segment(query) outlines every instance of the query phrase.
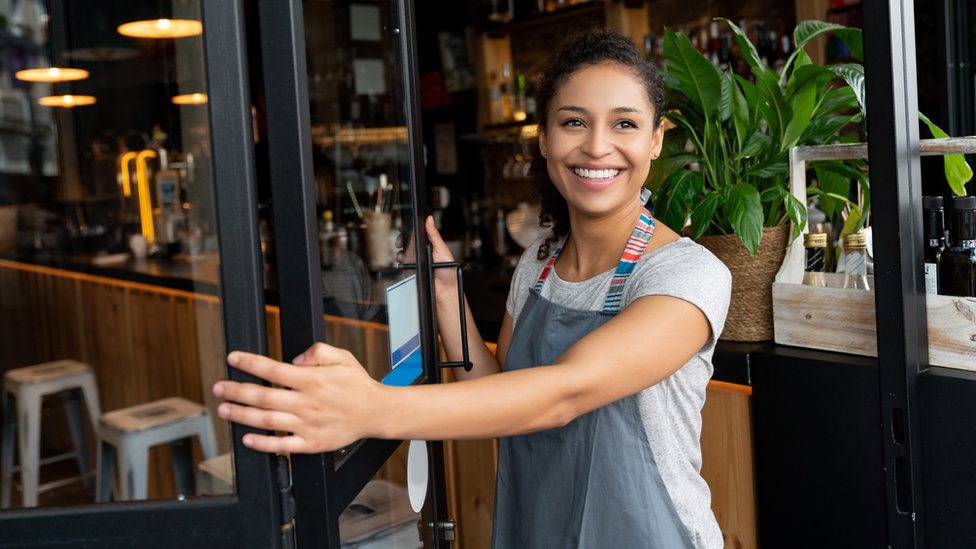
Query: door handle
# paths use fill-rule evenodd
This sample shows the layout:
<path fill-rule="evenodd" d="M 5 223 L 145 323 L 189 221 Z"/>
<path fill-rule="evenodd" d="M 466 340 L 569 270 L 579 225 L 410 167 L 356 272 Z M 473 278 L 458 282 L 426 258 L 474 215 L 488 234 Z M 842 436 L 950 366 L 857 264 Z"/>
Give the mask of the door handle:
<path fill-rule="evenodd" d="M 459 316 L 462 352 L 462 361 L 440 362 L 439 353 L 435 354 L 435 368 L 448 368 L 463 367 L 466 372 L 470 372 L 473 366 L 470 360 L 467 336 L 466 314 L 463 283 L 463 271 L 464 263 L 456 261 L 435 263 L 432 259 L 432 252 L 429 244 L 425 247 L 431 269 L 452 268 L 456 270 L 459 306 Z M 401 264 L 402 269 L 417 269 L 417 263 Z M 431 316 L 434 332 L 437 333 L 436 318 L 436 311 Z M 428 295 L 434 295 L 433 288 L 429 288 L 430 292 Z M 434 284 L 433 277 L 430 277 L 430 284 Z"/>

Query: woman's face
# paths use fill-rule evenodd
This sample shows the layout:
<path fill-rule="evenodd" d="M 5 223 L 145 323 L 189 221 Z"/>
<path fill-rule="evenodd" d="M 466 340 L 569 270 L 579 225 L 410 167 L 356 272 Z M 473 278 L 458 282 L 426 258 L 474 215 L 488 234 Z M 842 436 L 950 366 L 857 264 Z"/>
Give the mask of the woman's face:
<path fill-rule="evenodd" d="M 655 112 L 642 83 L 629 69 L 615 63 L 605 63 L 583 68 L 569 77 L 550 102 L 547 125 L 539 134 L 540 149 L 547 154 L 548 173 L 559 191 L 567 201 L 571 215 L 599 217 L 614 213 L 627 212 L 636 208 L 637 199 L 648 175 L 651 161 L 659 155 L 663 139 L 663 128 L 654 129 Z"/>

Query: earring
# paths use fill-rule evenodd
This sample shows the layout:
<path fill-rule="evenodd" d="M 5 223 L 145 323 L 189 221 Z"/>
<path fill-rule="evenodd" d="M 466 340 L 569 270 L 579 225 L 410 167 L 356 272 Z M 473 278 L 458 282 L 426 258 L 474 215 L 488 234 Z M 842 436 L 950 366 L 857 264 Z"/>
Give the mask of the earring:
<path fill-rule="evenodd" d="M 541 154 L 543 158 L 548 158 L 548 152 L 544 150 L 541 150 Z"/>

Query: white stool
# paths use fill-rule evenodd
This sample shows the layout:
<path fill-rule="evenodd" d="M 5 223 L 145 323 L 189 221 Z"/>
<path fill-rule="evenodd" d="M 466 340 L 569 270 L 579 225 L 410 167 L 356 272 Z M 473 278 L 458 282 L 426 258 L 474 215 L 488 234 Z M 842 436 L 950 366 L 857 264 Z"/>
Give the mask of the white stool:
<path fill-rule="evenodd" d="M 91 471 L 83 410 L 78 398 L 79 390 L 85 402 L 91 425 L 101 414 L 94 372 L 89 365 L 73 360 L 62 360 L 10 370 L 4 375 L 2 453 L 2 509 L 9 508 L 12 481 L 15 433 L 18 439 L 23 507 L 36 507 L 40 492 L 82 480 L 91 491 Z M 42 403 L 42 397 L 57 393 L 64 393 L 69 426 L 74 445 L 72 452 L 40 459 L 40 434 Z M 39 485 L 40 466 L 72 457 L 77 459 L 80 475 Z"/>
<path fill-rule="evenodd" d="M 208 410 L 203 406 L 185 399 L 173 397 L 109 412 L 102 416 L 99 423 L 98 474 L 96 501 L 107 501 L 111 483 L 116 480 L 115 495 L 117 500 L 146 499 L 148 487 L 148 454 L 151 447 L 166 443 L 171 444 L 173 468 L 179 493 L 185 495 L 195 495 L 194 470 L 192 452 L 192 436 L 198 437 L 204 459 L 216 458 L 217 452 L 213 425 Z M 113 468 L 117 473 L 113 478 Z"/>

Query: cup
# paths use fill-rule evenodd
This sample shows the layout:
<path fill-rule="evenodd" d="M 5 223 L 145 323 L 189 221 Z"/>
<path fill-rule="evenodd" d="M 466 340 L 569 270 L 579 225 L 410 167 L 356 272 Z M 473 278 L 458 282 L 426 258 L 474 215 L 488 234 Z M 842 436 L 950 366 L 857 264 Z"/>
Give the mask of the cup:
<path fill-rule="evenodd" d="M 148 243 L 146 238 L 141 234 L 134 234 L 129 237 L 129 242 L 128 242 L 130 250 L 134 259 L 139 260 L 143 260 L 147 258 L 148 254 Z"/>
<path fill-rule="evenodd" d="M 392 249 L 390 245 L 391 213 L 372 210 L 365 210 L 362 215 L 365 226 L 366 248 L 369 267 L 374 270 L 386 268 L 392 266 Z"/>

